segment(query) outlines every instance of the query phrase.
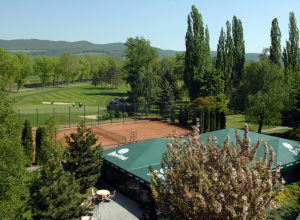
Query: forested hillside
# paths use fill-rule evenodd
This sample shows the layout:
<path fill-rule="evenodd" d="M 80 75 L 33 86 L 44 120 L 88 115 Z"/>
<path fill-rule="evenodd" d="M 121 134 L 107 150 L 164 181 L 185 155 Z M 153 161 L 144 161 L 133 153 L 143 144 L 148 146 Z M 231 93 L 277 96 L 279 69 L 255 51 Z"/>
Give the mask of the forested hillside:
<path fill-rule="evenodd" d="M 0 46 L 7 50 L 11 50 L 11 53 L 16 53 L 20 51 L 34 57 L 35 56 L 44 56 L 42 55 L 51 56 L 58 56 L 64 53 L 71 52 L 77 54 L 85 54 L 89 53 L 96 54 L 101 54 L 111 56 L 125 57 L 125 48 L 124 43 L 96 44 L 85 41 L 72 42 L 60 41 L 41 40 L 35 39 L 25 40 L 22 39 L 18 40 L 0 40 Z M 163 50 L 159 48 L 155 48 L 159 53 L 159 57 L 162 58 L 168 56 L 175 56 L 176 53 L 181 53 L 184 51 Z M 259 60 L 258 53 L 246 53 L 245 57 L 247 61 L 254 60 Z M 211 56 L 214 57 L 217 55 L 216 51 L 211 51 Z"/>

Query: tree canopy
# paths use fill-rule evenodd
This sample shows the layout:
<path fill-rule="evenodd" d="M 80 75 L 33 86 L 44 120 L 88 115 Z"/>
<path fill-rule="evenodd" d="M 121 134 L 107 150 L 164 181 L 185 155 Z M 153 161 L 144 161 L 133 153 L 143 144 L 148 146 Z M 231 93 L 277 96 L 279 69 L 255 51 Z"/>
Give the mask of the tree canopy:
<path fill-rule="evenodd" d="M 216 138 L 212 138 L 208 135 L 206 145 L 199 137 L 199 125 L 194 127 L 192 135 L 185 141 L 179 138 L 176 132 L 174 134 L 174 140 L 171 140 L 167 143 L 168 151 L 163 154 L 161 164 L 162 167 L 160 171 L 163 175 L 149 167 L 151 178 L 151 188 L 153 196 L 157 206 L 158 219 L 265 219 L 269 208 L 275 208 L 274 199 L 283 188 L 284 180 L 280 184 L 280 162 L 276 164 L 276 169 L 272 171 L 275 158 L 274 149 L 265 142 L 264 147 L 265 153 L 263 158 L 255 159 L 256 153 L 261 144 L 262 140 L 258 140 L 255 146 L 251 146 L 248 134 L 248 127 L 245 123 L 245 129 L 244 138 L 242 139 L 236 130 L 236 145 L 230 142 L 228 135 L 224 144 L 219 144 Z"/>
<path fill-rule="evenodd" d="M 0 209 L 0 219 L 21 219 L 20 213 L 21 215 L 20 207 L 22 203 L 21 197 L 25 195 L 25 188 L 23 184 L 23 180 L 25 172 L 25 158 L 22 147 L 21 143 L 20 126 L 15 105 L 15 101 L 11 99 L 8 95 L 1 91 L 0 92 L 0 162 Z"/>

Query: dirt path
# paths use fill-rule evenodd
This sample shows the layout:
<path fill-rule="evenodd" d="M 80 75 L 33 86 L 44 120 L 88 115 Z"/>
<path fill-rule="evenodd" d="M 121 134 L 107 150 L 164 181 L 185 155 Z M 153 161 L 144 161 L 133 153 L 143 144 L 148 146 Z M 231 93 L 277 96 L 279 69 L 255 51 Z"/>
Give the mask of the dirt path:
<path fill-rule="evenodd" d="M 291 127 L 285 126 L 279 126 L 274 128 L 262 130 L 262 133 L 272 131 L 284 129 L 293 129 Z"/>

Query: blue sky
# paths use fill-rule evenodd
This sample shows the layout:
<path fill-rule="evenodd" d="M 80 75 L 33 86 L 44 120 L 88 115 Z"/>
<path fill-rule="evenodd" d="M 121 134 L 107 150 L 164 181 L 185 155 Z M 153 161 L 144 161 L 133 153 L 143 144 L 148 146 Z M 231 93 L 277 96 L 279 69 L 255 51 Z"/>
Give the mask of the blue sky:
<path fill-rule="evenodd" d="M 285 41 L 288 37 L 289 12 L 294 11 L 298 22 L 300 17 L 300 0 L 294 0 L 226 0 L 201 0 L 195 1 L 183 0 L 85 0 L 18 0 L 0 0 L 0 39 L 8 40 L 17 39 L 37 39 L 58 41 L 62 40 L 71 42 L 83 40 L 98 44 L 125 42 L 130 37 L 142 36 L 150 41 L 152 46 L 160 48 L 181 51 L 185 50 L 185 35 L 187 28 L 187 16 L 191 10 L 193 3 L 202 15 L 204 24 L 207 24 L 210 34 L 210 42 L 211 50 L 216 50 L 221 27 L 225 27 L 227 19 L 231 23 L 234 15 L 241 19 L 244 31 L 246 53 L 260 53 L 264 47 L 270 47 L 270 30 L 272 20 L 277 17 L 282 35 L 281 45 L 285 47 Z"/>

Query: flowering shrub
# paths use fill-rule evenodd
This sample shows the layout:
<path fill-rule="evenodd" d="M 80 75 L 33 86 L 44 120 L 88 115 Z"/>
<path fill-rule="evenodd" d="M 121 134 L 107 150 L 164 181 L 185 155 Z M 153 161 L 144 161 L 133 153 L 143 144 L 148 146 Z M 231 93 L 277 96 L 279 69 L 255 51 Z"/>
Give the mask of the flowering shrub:
<path fill-rule="evenodd" d="M 261 157 L 255 160 L 256 153 L 261 144 L 260 138 L 254 147 L 250 143 L 248 125 L 245 123 L 245 133 L 242 141 L 237 129 L 236 134 L 236 145 L 231 144 L 229 135 L 223 145 L 219 145 L 216 138 L 208 136 L 206 145 L 199 137 L 199 122 L 194 127 L 193 132 L 188 141 L 184 141 L 179 138 L 177 132 L 174 131 L 173 139 L 167 143 L 168 151 L 163 154 L 161 164 L 164 175 L 162 177 L 149 166 L 152 182 L 151 187 L 154 200 L 158 208 L 157 213 L 160 219 L 265 219 L 267 216 L 267 210 L 277 208 L 273 200 L 283 189 L 284 180 L 279 181 L 280 175 L 280 161 L 273 172 L 272 170 L 275 154 L 272 147 L 264 143 L 265 153 L 263 158 Z"/>

